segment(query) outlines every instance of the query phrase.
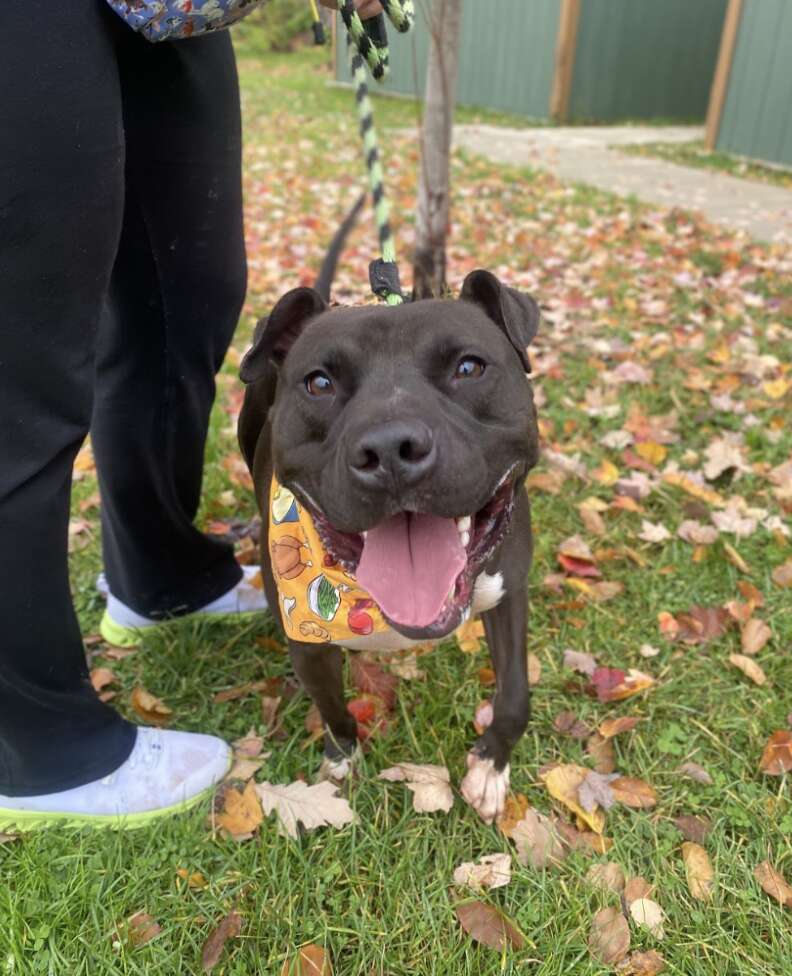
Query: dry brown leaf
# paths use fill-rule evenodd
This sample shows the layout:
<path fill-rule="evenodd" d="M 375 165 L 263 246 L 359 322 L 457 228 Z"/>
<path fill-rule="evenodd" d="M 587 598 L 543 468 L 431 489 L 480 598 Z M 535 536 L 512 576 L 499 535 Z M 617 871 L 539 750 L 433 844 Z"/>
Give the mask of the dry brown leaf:
<path fill-rule="evenodd" d="M 0 832 L 0 844 L 12 843 L 21 840 L 21 835 L 17 834 L 11 834 Z"/>
<path fill-rule="evenodd" d="M 655 790 L 648 784 L 641 780 L 629 777 L 620 777 L 610 783 L 616 801 L 633 808 L 640 809 L 646 809 L 654 807 L 657 802 L 657 796 Z"/>
<path fill-rule="evenodd" d="M 779 776 L 792 770 L 792 731 L 781 730 L 773 733 L 767 742 L 760 761 L 760 770 L 769 775 Z"/>
<path fill-rule="evenodd" d="M 772 580 L 780 587 L 785 588 L 792 587 L 792 557 L 784 563 L 775 568 L 771 575 Z"/>
<path fill-rule="evenodd" d="M 563 764 L 555 767 L 542 776 L 545 785 L 551 795 L 574 813 L 596 833 L 602 834 L 605 826 L 605 815 L 597 806 L 590 812 L 584 810 L 579 801 L 579 788 L 590 772 L 586 768 L 573 764 Z"/>
<path fill-rule="evenodd" d="M 586 881 L 593 886 L 601 889 L 620 893 L 624 890 L 625 882 L 624 873 L 620 865 L 615 862 L 605 862 L 593 865 L 586 874 Z"/>
<path fill-rule="evenodd" d="M 91 683 L 95 691 L 99 692 L 108 685 L 118 680 L 117 677 L 111 669 L 104 667 L 95 668 L 90 671 L 90 677 Z"/>
<path fill-rule="evenodd" d="M 627 879 L 624 890 L 624 901 L 628 906 L 636 900 L 647 898 L 654 888 L 642 876 L 634 876 Z"/>
<path fill-rule="evenodd" d="M 222 804 L 220 808 L 216 813 L 216 821 L 235 839 L 248 839 L 253 832 L 257 829 L 263 820 L 262 807 L 252 781 L 248 781 L 245 788 L 241 791 L 230 785 L 218 794 L 216 801 Z"/>
<path fill-rule="evenodd" d="M 243 782 L 251 779 L 261 768 L 264 761 L 271 753 L 267 753 L 260 758 L 255 759 L 239 758 L 235 758 L 232 766 L 224 778 L 225 781 L 241 780 Z"/>
<path fill-rule="evenodd" d="M 758 663 L 751 658 L 744 655 L 735 653 L 729 656 L 729 662 L 738 669 L 757 685 L 761 686 L 767 683 L 767 679 L 765 673 Z"/>
<path fill-rule="evenodd" d="M 474 940 L 500 952 L 508 948 L 521 949 L 525 943 L 524 938 L 510 919 L 493 906 L 480 901 L 469 901 L 455 906 L 455 913 L 462 927 Z"/>
<path fill-rule="evenodd" d="M 404 782 L 413 794 L 413 807 L 418 812 L 449 812 L 453 804 L 453 794 L 450 784 L 450 776 L 446 767 L 437 765 L 425 764 L 402 763 L 379 772 L 378 779 L 394 782 Z"/>
<path fill-rule="evenodd" d="M 538 657 L 530 651 L 527 656 L 527 662 L 528 682 L 531 687 L 538 685 L 541 679 L 541 663 Z"/>
<path fill-rule="evenodd" d="M 324 826 L 342 827 L 355 821 L 355 815 L 347 800 L 338 795 L 338 788 L 328 780 L 310 786 L 301 781 L 285 784 L 273 784 L 265 781 L 254 786 L 265 815 L 269 816 L 274 810 L 277 814 L 279 832 L 295 839 L 299 837 L 299 824 L 305 831 Z M 252 787 L 251 782 L 246 789 Z"/>
<path fill-rule="evenodd" d="M 763 594 L 755 585 L 748 581 L 739 580 L 737 586 L 743 599 L 753 604 L 754 607 L 763 607 L 765 602 Z"/>
<path fill-rule="evenodd" d="M 553 725 L 556 731 L 569 736 L 575 739 L 583 739 L 591 736 L 591 729 L 583 722 L 578 717 L 573 711 L 563 711 L 556 716 L 553 721 Z"/>
<path fill-rule="evenodd" d="M 493 889 L 508 885 L 511 879 L 511 855 L 503 853 L 482 856 L 477 863 L 465 862 L 459 865 L 452 874 L 455 884 L 467 886 L 476 889 L 486 888 Z"/>
<path fill-rule="evenodd" d="M 286 959 L 283 964 L 280 976 L 332 976 L 332 968 L 329 957 L 325 949 L 314 944 L 308 944 L 300 948 L 296 956 L 291 959 Z"/>
<path fill-rule="evenodd" d="M 589 737 L 586 748 L 587 753 L 592 757 L 594 764 L 595 771 L 600 774 L 609 774 L 614 772 L 616 766 L 614 745 L 611 739 L 604 737 L 598 732 Z"/>
<path fill-rule="evenodd" d="M 256 732 L 255 727 L 251 727 L 249 731 L 242 738 L 233 741 L 232 745 L 235 753 L 238 757 L 243 757 L 251 759 L 259 757 L 263 749 L 264 742 L 264 738 Z"/>
<path fill-rule="evenodd" d="M 638 926 L 647 928 L 656 939 L 662 940 L 665 936 L 663 925 L 665 917 L 663 910 L 654 900 L 643 897 L 629 903 L 629 913 Z"/>
<path fill-rule="evenodd" d="M 136 686 L 132 692 L 130 702 L 132 707 L 139 717 L 148 724 L 162 727 L 167 725 L 171 719 L 172 710 L 160 700 L 140 686 Z"/>
<path fill-rule="evenodd" d="M 623 732 L 632 730 L 641 719 L 636 716 L 624 716 L 613 719 L 606 719 L 599 725 L 598 730 L 601 736 L 608 739 Z"/>
<path fill-rule="evenodd" d="M 792 908 L 792 888 L 785 879 L 768 861 L 764 861 L 754 869 L 754 876 L 768 895 L 786 907 Z"/>
<path fill-rule="evenodd" d="M 615 968 L 619 976 L 657 976 L 664 971 L 666 963 L 662 956 L 655 949 L 647 952 L 635 951 Z"/>
<path fill-rule="evenodd" d="M 596 536 L 600 537 L 605 535 L 607 531 L 607 527 L 604 520 L 599 512 L 588 506 L 582 504 L 578 506 L 579 514 L 587 531 Z"/>
<path fill-rule="evenodd" d="M 704 843 L 712 829 L 712 823 L 710 820 L 692 815 L 683 815 L 674 819 L 674 824 L 686 840 L 700 844 Z"/>
<path fill-rule="evenodd" d="M 685 866 L 687 882 L 691 895 L 699 901 L 711 901 L 714 882 L 714 871 L 706 850 L 698 844 L 693 842 L 684 842 L 682 846 L 682 855 Z"/>
<path fill-rule="evenodd" d="M 613 839 L 587 830 L 579 830 L 568 822 L 557 817 L 553 817 L 552 821 L 564 844 L 569 850 L 590 854 L 605 855 L 613 846 Z"/>
<path fill-rule="evenodd" d="M 196 872 L 190 873 L 187 869 L 181 868 L 176 869 L 176 875 L 186 882 L 189 889 L 203 890 L 208 887 L 209 883 L 203 874 Z"/>
<path fill-rule="evenodd" d="M 136 948 L 146 944 L 156 937 L 161 931 L 161 926 L 156 922 L 152 916 L 142 911 L 140 911 L 129 917 L 127 921 L 127 939 L 131 947 Z"/>
<path fill-rule="evenodd" d="M 497 819 L 497 825 L 500 831 L 507 837 L 512 837 L 513 831 L 516 826 L 523 818 L 530 805 L 525 795 L 521 793 L 514 795 L 509 795 L 506 800 L 504 809 L 502 813 Z"/>
<path fill-rule="evenodd" d="M 745 623 L 741 633 L 741 644 L 744 654 L 753 656 L 763 649 L 772 636 L 772 631 L 765 621 L 753 617 Z"/>
<path fill-rule="evenodd" d="M 751 574 L 751 568 L 734 548 L 729 543 L 724 541 L 723 543 L 723 547 L 729 562 L 742 572 L 747 574 Z"/>
<path fill-rule="evenodd" d="M 546 816 L 532 809 L 528 809 L 523 818 L 512 828 L 511 837 L 516 846 L 520 863 L 539 869 L 555 866 L 566 858 L 566 852 L 553 822 Z"/>
<path fill-rule="evenodd" d="M 219 961 L 226 943 L 229 939 L 238 937 L 241 931 L 242 917 L 233 909 L 223 918 L 207 940 L 203 948 L 201 961 L 204 972 L 210 972 Z"/>
<path fill-rule="evenodd" d="M 250 682 L 228 689 L 221 690 L 214 695 L 213 702 L 218 703 L 233 701 L 255 693 L 264 692 L 271 695 L 282 686 L 282 679 L 278 678 L 269 678 Z"/>
<path fill-rule="evenodd" d="M 611 907 L 602 909 L 594 917 L 588 940 L 588 948 L 594 959 L 605 965 L 613 966 L 625 958 L 630 948 L 630 934 L 628 925 L 626 920 L 619 910 Z"/>
<path fill-rule="evenodd" d="M 563 662 L 564 666 L 590 677 L 596 671 L 598 666 L 595 658 L 590 654 L 586 652 L 580 652 L 570 649 L 566 649 L 563 653 Z"/>
<path fill-rule="evenodd" d="M 680 766 L 679 768 L 682 773 L 693 780 L 705 785 L 713 785 L 713 780 L 709 773 L 700 765 L 692 761 L 688 761 Z"/>

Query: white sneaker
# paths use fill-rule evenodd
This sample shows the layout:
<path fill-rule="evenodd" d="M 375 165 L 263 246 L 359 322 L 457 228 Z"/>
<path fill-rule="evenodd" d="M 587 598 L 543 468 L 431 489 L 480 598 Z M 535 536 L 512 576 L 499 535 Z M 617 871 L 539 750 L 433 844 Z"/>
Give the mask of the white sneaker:
<path fill-rule="evenodd" d="M 99 632 L 107 642 L 116 646 L 131 647 L 140 644 L 140 631 L 165 622 L 151 619 L 137 613 L 110 593 L 104 572 L 97 577 L 96 588 L 107 600 L 107 607 L 100 623 Z M 262 585 L 259 565 L 242 566 L 243 576 L 237 584 L 224 594 L 188 616 L 201 615 L 243 615 L 264 611 L 268 606 Z"/>
<path fill-rule="evenodd" d="M 0 795 L 0 830 L 25 831 L 58 824 L 70 826 L 110 826 L 130 829 L 144 826 L 162 817 L 186 810 L 198 802 L 223 778 L 230 768 L 232 753 L 228 744 L 215 736 L 139 727 L 134 748 L 127 760 L 115 771 L 103 778 L 70 790 L 30 797 L 9 797 Z"/>

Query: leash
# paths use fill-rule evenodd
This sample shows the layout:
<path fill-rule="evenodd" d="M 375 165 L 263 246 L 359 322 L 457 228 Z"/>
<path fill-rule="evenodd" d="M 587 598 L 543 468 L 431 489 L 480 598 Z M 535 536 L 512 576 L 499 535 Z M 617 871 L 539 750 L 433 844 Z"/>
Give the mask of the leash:
<path fill-rule="evenodd" d="M 389 53 L 384 14 L 363 22 L 356 11 L 352 0 L 341 0 L 339 9 L 347 31 L 347 46 L 350 68 L 353 78 L 360 133 L 363 141 L 365 163 L 374 207 L 381 257 L 369 264 L 369 275 L 372 292 L 391 306 L 402 304 L 406 300 L 401 288 L 397 263 L 395 242 L 390 224 L 390 207 L 385 191 L 384 176 L 366 74 L 366 65 L 375 79 L 381 82 L 387 76 L 389 69 Z M 385 13 L 398 32 L 406 33 L 414 22 L 414 0 L 380 0 Z"/>

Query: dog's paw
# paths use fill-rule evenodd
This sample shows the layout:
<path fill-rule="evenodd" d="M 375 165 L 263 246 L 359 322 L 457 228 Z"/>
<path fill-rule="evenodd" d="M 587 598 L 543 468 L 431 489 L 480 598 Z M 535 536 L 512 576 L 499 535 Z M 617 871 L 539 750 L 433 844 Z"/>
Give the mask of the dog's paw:
<path fill-rule="evenodd" d="M 339 784 L 344 782 L 351 774 L 357 761 L 361 755 L 361 751 L 358 745 L 352 754 L 348 756 L 344 755 L 332 758 L 325 756 L 320 767 L 317 778 L 317 782 L 328 781 Z"/>
<path fill-rule="evenodd" d="M 485 823 L 491 824 L 498 815 L 503 812 L 509 788 L 509 780 L 510 768 L 508 764 L 500 771 L 496 770 L 493 760 L 482 757 L 472 751 L 467 756 L 468 771 L 463 780 L 460 789 L 462 797 L 478 814 Z"/>

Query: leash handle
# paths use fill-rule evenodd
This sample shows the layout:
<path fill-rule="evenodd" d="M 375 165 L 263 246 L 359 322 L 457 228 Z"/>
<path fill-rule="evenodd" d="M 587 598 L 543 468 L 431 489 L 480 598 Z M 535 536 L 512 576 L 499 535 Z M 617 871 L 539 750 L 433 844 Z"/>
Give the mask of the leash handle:
<path fill-rule="evenodd" d="M 382 81 L 387 75 L 389 67 L 389 56 L 384 18 L 382 14 L 376 17 L 370 28 L 360 18 L 354 6 L 353 0 L 343 0 L 340 7 L 340 12 L 350 38 L 362 60 L 367 64 L 375 80 Z M 380 0 L 389 19 L 398 32 L 404 33 L 410 29 L 414 21 L 414 7 L 413 0 Z"/>

